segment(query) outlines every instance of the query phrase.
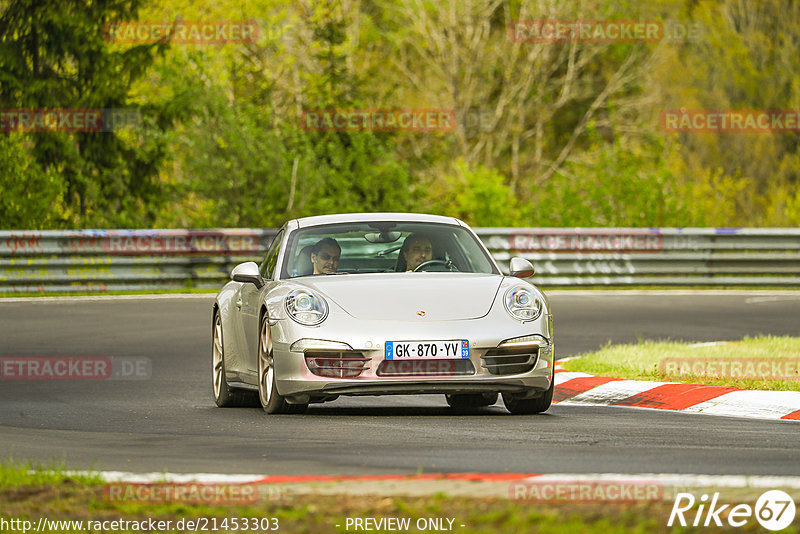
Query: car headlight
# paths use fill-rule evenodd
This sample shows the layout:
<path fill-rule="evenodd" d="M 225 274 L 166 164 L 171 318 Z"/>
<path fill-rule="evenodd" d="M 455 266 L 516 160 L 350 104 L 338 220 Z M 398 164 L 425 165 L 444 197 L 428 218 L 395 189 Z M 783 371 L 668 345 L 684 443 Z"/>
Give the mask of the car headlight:
<path fill-rule="evenodd" d="M 543 307 L 542 302 L 532 290 L 523 286 L 514 286 L 506 291 L 504 298 L 504 303 L 507 311 L 516 319 L 523 321 L 531 321 L 536 319 L 541 315 Z"/>
<path fill-rule="evenodd" d="M 294 320 L 302 325 L 311 326 L 317 325 L 323 322 L 328 314 L 328 307 L 326 302 L 322 297 L 311 291 L 306 289 L 297 289 L 288 294 L 285 299 L 285 305 L 288 315 Z"/>

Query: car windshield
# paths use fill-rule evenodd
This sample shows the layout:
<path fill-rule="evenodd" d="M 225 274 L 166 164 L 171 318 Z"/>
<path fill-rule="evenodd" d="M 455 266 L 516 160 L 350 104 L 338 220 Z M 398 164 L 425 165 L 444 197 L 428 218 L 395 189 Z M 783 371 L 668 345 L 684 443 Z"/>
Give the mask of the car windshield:
<path fill-rule="evenodd" d="M 282 269 L 282 279 L 319 274 L 422 272 L 499 273 L 476 237 L 465 228 L 455 225 L 432 223 L 389 222 L 373 222 L 337 224 L 315 226 L 293 232 L 289 239 Z"/>

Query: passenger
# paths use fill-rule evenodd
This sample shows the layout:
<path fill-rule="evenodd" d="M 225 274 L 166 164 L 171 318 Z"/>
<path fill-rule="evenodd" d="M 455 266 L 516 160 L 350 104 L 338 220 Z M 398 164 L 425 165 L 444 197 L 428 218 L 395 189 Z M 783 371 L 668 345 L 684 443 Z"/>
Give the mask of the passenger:
<path fill-rule="evenodd" d="M 315 244 L 311 251 L 311 261 L 313 265 L 313 274 L 336 274 L 341 254 L 341 248 L 337 241 L 331 238 L 324 238 Z"/>
<path fill-rule="evenodd" d="M 401 270 L 408 272 L 413 271 L 420 265 L 432 259 L 433 255 L 433 249 L 431 241 L 428 237 L 422 234 L 411 234 L 405 240 L 400 250 L 400 262 Z"/>

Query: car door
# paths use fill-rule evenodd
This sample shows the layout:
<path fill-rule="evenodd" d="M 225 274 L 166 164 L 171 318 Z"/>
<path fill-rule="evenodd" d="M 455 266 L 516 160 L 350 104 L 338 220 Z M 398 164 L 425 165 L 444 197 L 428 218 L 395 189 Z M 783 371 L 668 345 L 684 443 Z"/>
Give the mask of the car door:
<path fill-rule="evenodd" d="M 253 284 L 246 284 L 242 287 L 240 295 L 241 301 L 240 320 L 246 353 L 246 363 L 248 371 L 257 377 L 258 367 L 258 345 L 260 332 L 259 318 L 262 296 L 274 283 L 272 281 L 274 270 L 276 266 L 284 233 L 282 230 L 273 240 L 260 267 L 260 273 L 266 284 L 260 290 Z"/>

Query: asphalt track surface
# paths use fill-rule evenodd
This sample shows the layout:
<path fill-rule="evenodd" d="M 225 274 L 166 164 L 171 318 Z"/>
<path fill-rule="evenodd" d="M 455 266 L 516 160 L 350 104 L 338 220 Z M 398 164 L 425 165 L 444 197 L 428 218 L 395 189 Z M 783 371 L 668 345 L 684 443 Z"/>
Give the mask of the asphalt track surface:
<path fill-rule="evenodd" d="M 210 390 L 210 313 L 213 296 L 126 299 L 0 301 L 0 356 L 89 356 L 146 357 L 152 360 L 152 377 L 136 381 L 0 381 L 0 458 L 64 463 L 69 468 L 129 471 L 279 474 L 372 474 L 435 472 L 613 473 L 664 473 L 800 475 L 800 424 L 788 421 L 763 421 L 628 408 L 565 406 L 554 405 L 545 415 L 511 417 L 500 404 L 469 415 L 451 415 L 442 396 L 418 396 L 342 398 L 332 403 L 311 406 L 305 415 L 267 416 L 259 408 L 221 409 L 214 406 Z M 733 340 L 756 334 L 799 335 L 800 326 L 800 293 L 675 294 L 665 293 L 634 294 L 561 292 L 550 295 L 556 319 L 556 347 L 558 358 L 582 353 L 607 344 L 649 339 L 700 341 Z"/>

